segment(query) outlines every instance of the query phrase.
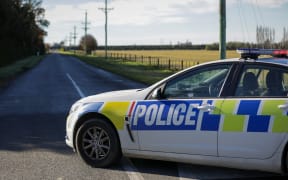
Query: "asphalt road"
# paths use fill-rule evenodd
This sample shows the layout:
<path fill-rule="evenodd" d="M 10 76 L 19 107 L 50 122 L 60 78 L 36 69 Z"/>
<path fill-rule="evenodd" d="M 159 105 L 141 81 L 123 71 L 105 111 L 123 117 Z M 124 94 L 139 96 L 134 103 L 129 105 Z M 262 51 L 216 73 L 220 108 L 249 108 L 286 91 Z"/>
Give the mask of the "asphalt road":
<path fill-rule="evenodd" d="M 65 132 L 65 117 L 71 105 L 80 98 L 79 90 L 76 89 L 73 82 L 79 87 L 82 95 L 86 96 L 103 92 L 115 90 L 146 87 L 144 85 L 130 81 L 124 78 L 87 65 L 72 57 L 55 54 L 50 55 L 35 68 L 27 72 L 15 80 L 5 89 L 0 92 L 0 179 L 9 179 L 13 180 L 22 179 L 55 179 L 59 180 L 66 179 L 115 179 L 119 180 L 124 179 L 134 179 L 138 180 L 147 179 L 183 180 L 188 179 L 216 179 L 247 178 L 264 177 L 271 178 L 274 174 L 259 172 L 242 171 L 238 170 L 212 167 L 190 165 L 178 163 L 138 159 L 131 159 L 123 158 L 121 162 L 114 166 L 106 169 L 92 168 L 83 163 L 81 159 L 69 148 L 66 145 L 64 140 Z"/>

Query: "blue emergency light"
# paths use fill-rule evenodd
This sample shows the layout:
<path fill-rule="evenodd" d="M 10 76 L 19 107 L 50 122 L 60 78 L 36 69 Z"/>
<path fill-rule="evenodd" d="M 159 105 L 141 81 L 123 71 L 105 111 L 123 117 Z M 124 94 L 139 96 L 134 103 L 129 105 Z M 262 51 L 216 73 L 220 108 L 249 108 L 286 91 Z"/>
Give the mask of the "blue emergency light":
<path fill-rule="evenodd" d="M 238 51 L 237 52 L 241 54 L 241 58 L 244 59 L 253 59 L 257 60 L 260 55 L 269 55 L 274 57 L 278 57 L 287 58 L 288 56 L 288 50 L 274 49 L 267 49 L 249 48 L 240 48 L 236 50 Z"/>

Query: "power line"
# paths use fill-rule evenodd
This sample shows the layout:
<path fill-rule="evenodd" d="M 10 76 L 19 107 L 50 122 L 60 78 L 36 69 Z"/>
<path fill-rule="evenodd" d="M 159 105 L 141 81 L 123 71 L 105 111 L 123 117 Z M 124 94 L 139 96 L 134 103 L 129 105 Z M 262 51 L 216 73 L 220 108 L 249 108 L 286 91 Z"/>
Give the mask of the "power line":
<path fill-rule="evenodd" d="M 247 39 L 247 43 L 248 41 L 249 47 L 251 45 L 249 41 L 250 39 L 251 41 L 250 34 L 248 28 L 247 22 L 244 10 L 242 9 L 243 7 L 242 0 L 238 0 L 237 3 L 238 1 L 238 12 L 240 17 L 242 29 L 243 31 L 244 42 L 246 41 L 245 38 L 246 37 Z"/>
<path fill-rule="evenodd" d="M 237 3 L 238 14 L 240 19 L 241 28 L 243 36 L 243 41 L 246 42 L 246 38 L 244 37 L 246 37 L 244 25 L 241 12 L 241 8 L 240 5 L 241 7 L 240 0 L 238 0 Z"/>

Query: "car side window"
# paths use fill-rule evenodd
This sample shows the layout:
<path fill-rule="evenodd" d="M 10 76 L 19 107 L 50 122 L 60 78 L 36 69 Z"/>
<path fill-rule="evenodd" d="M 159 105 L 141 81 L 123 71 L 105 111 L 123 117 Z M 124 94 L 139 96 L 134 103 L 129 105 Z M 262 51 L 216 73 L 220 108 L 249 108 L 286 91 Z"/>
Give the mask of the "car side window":
<path fill-rule="evenodd" d="M 164 98 L 171 99 L 202 97 L 217 97 L 219 94 L 222 86 L 230 69 L 231 65 L 224 64 L 226 65 L 219 65 L 196 70 L 176 78 L 168 82 L 167 83 L 164 90 L 163 95 Z"/>
<path fill-rule="evenodd" d="M 283 69 L 272 67 L 251 66 L 247 66 L 243 71 L 241 74 L 240 79 L 238 83 L 236 91 L 235 96 L 260 97 L 287 96 L 288 80 L 288 71 Z"/>

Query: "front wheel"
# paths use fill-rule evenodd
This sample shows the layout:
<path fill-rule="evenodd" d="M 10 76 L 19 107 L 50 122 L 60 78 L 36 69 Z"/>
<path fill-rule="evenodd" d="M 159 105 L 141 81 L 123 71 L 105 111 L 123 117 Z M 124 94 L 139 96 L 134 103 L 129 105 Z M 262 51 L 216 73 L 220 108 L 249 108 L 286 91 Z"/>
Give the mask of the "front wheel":
<path fill-rule="evenodd" d="M 76 136 L 76 148 L 77 152 L 84 161 L 89 165 L 95 167 L 107 167 L 115 162 L 120 159 L 121 154 L 120 145 L 117 134 L 112 126 L 106 121 L 102 119 L 92 119 L 83 123 L 78 130 Z"/>
<path fill-rule="evenodd" d="M 285 172 L 288 176 L 288 147 L 287 147 L 285 152 L 285 156 L 284 159 L 285 157 L 284 162 L 284 174 Z"/>

